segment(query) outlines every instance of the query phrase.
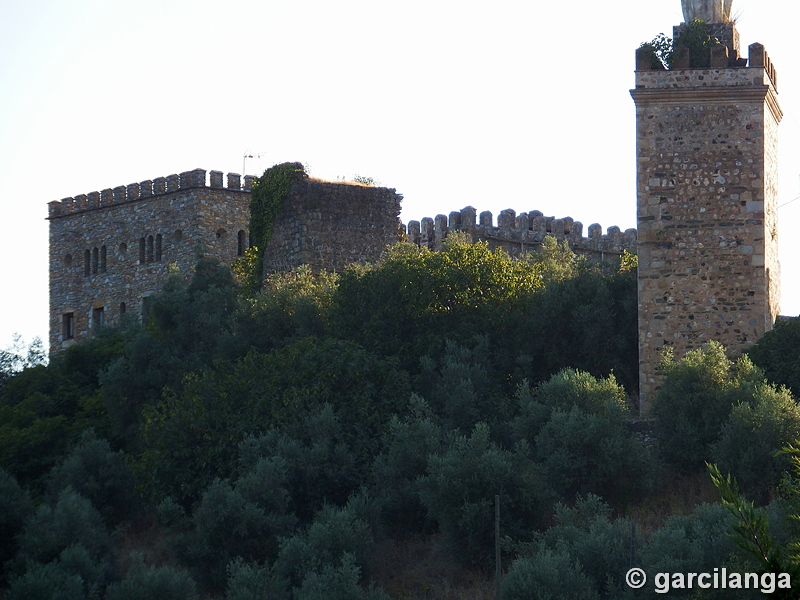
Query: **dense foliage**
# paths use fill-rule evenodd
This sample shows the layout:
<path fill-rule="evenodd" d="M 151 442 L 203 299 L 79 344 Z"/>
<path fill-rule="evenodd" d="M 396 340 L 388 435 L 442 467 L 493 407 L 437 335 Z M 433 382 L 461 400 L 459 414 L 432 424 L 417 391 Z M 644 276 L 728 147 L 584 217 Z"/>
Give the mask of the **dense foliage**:
<path fill-rule="evenodd" d="M 654 404 L 656 436 L 632 428 L 637 375 L 635 271 L 628 256 L 620 264 L 595 264 L 575 256 L 567 246 L 549 238 L 539 253 L 517 259 L 454 235 L 439 253 L 400 243 L 379 264 L 354 266 L 337 275 L 303 269 L 267 277 L 259 290 L 240 285 L 229 268 L 201 258 L 189 282 L 174 276 L 152 300 L 141 322 L 128 321 L 39 365 L 36 350 L 23 359 L 4 354 L 0 379 L 0 598 L 272 598 L 288 600 L 330 598 L 382 600 L 387 546 L 424 543 L 432 553 L 482 577 L 494 560 L 495 496 L 500 498 L 506 598 L 619 598 L 625 594 L 624 575 L 632 561 L 649 571 L 755 564 L 726 537 L 730 520 L 722 504 L 707 505 L 640 530 L 633 519 L 654 495 L 665 494 L 665 473 L 699 473 L 712 460 L 739 479 L 745 493 L 768 507 L 777 545 L 791 541 L 794 531 L 780 525 L 793 510 L 779 485 L 792 460 L 775 452 L 800 437 L 800 411 L 788 390 L 774 386 L 747 358 L 733 363 L 713 344 L 678 361 L 665 356 L 663 387 Z M 428 593 L 401 588 L 400 596 Z"/>

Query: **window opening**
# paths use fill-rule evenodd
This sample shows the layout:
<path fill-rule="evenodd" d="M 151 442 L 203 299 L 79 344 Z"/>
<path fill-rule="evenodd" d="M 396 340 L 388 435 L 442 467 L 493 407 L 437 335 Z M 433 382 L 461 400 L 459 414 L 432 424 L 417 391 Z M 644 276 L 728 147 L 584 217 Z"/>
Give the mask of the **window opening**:
<path fill-rule="evenodd" d="M 62 338 L 65 340 L 74 338 L 74 313 L 62 313 Z"/>
<path fill-rule="evenodd" d="M 95 329 L 105 324 L 104 307 L 98 307 L 92 309 L 92 325 Z"/>

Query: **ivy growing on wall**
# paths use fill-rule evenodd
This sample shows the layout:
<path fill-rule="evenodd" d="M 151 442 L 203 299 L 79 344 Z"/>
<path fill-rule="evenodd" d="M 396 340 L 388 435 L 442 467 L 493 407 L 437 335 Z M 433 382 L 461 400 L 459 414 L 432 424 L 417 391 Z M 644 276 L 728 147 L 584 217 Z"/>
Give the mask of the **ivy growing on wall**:
<path fill-rule="evenodd" d="M 268 169 L 259 177 L 254 180 L 251 192 L 250 209 L 250 231 L 252 247 L 233 268 L 246 290 L 253 291 L 259 287 L 262 273 L 264 252 L 270 240 L 274 221 L 282 209 L 293 184 L 306 175 L 302 163 L 295 162 L 276 165 Z"/>

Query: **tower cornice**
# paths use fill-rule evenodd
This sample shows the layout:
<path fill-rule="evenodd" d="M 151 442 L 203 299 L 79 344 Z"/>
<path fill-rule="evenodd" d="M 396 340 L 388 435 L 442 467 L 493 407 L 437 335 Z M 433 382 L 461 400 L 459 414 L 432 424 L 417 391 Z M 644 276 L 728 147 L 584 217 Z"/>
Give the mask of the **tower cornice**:
<path fill-rule="evenodd" d="M 734 103 L 739 104 L 745 103 L 754 104 L 766 103 L 776 121 L 780 122 L 783 116 L 774 88 L 769 85 L 762 84 L 753 86 L 709 87 L 659 88 L 638 88 L 630 90 L 631 95 L 637 107 L 654 106 L 687 105 L 721 105 Z"/>

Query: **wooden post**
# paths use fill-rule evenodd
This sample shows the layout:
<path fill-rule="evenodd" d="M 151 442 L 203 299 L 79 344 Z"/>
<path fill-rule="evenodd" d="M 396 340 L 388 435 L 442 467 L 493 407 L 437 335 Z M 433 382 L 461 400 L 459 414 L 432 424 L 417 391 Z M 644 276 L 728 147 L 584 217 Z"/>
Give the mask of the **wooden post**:
<path fill-rule="evenodd" d="M 495 559 L 496 563 L 495 584 L 495 592 L 496 600 L 500 600 L 501 568 L 500 537 L 500 496 L 496 494 L 495 499 Z"/>

